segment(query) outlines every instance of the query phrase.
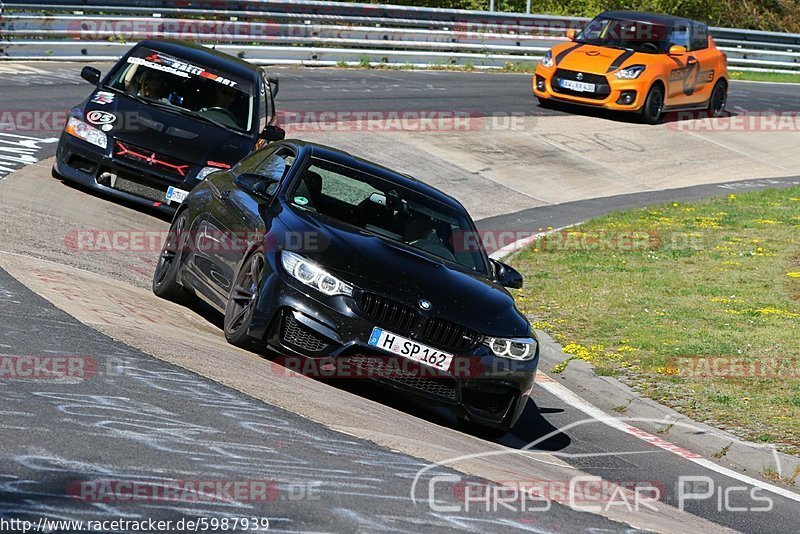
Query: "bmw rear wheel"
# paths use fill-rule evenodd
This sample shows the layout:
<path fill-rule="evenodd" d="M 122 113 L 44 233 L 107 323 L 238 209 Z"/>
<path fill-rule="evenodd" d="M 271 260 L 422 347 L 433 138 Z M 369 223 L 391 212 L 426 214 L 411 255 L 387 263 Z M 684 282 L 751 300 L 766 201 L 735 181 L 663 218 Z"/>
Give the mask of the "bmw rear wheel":
<path fill-rule="evenodd" d="M 640 112 L 643 120 L 648 124 L 654 125 L 660 123 L 663 114 L 664 104 L 664 89 L 660 84 L 656 84 L 651 87 L 644 104 Z"/>
<path fill-rule="evenodd" d="M 256 341 L 248 335 L 259 294 L 261 282 L 264 274 L 265 262 L 263 254 L 256 252 L 249 256 L 242 266 L 236 278 L 225 310 L 224 331 L 227 341 L 233 345 L 243 348 L 252 349 Z"/>

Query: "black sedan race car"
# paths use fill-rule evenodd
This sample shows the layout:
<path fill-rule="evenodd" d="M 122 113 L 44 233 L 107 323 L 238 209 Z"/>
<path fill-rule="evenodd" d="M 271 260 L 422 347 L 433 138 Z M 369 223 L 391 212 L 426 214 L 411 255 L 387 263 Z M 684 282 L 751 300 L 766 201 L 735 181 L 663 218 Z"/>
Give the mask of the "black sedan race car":
<path fill-rule="evenodd" d="M 228 169 L 246 155 L 270 141 L 283 139 L 285 133 L 278 127 L 273 100 L 278 88 L 277 80 L 268 78 L 262 69 L 237 58 L 197 45 L 168 40 L 150 40 L 139 43 L 124 56 L 101 81 L 101 72 L 91 67 L 83 67 L 82 77 L 98 87 L 82 104 L 72 110 L 59 142 L 53 172 L 56 177 L 76 182 L 91 189 L 173 214 L 191 189 L 212 172 Z"/>
<path fill-rule="evenodd" d="M 528 320 L 518 311 L 507 287 L 522 287 L 522 276 L 511 268 L 488 257 L 477 236 L 473 221 L 459 202 L 424 183 L 334 149 L 297 141 L 282 141 L 254 153 L 230 170 L 213 174 L 191 191 L 175 217 L 154 275 L 153 292 L 164 298 L 179 300 L 196 295 L 224 314 L 224 332 L 229 343 L 248 348 L 260 345 L 291 359 L 315 362 L 315 369 L 338 369 L 351 375 L 353 371 L 410 395 L 448 408 L 464 422 L 495 433 L 508 431 L 521 415 L 532 387 L 540 350 Z"/>

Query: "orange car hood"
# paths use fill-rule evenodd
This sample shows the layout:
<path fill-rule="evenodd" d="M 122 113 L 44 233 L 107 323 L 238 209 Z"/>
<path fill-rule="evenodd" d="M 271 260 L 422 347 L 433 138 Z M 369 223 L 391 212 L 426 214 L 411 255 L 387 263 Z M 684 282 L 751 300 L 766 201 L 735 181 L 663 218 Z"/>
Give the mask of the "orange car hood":
<path fill-rule="evenodd" d="M 553 47 L 552 54 L 559 68 L 603 75 L 626 65 L 630 65 L 632 61 L 645 54 L 636 53 L 629 51 L 592 45 L 570 42 Z M 644 60 L 639 62 L 646 63 Z"/>

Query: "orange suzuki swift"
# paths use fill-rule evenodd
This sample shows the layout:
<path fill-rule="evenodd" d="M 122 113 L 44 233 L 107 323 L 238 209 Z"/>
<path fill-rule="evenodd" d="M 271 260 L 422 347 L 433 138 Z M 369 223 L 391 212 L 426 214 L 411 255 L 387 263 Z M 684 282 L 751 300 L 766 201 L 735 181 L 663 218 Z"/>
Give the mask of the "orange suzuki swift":
<path fill-rule="evenodd" d="M 715 116 L 723 112 L 726 104 L 728 84 L 727 57 L 715 45 L 705 24 L 673 16 L 631 12 L 607 12 L 595 17 L 580 33 L 570 29 L 566 34 L 572 41 L 554 46 L 537 65 L 533 81 L 534 94 L 544 108 L 559 101 L 620 111 L 637 112 L 650 124 L 658 123 L 665 111 L 703 109 Z"/>

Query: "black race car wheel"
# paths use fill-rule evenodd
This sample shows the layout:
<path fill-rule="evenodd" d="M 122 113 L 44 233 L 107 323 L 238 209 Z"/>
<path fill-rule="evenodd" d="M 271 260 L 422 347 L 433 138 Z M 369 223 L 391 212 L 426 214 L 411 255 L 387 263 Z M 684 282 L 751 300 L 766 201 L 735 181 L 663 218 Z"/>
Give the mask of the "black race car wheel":
<path fill-rule="evenodd" d="M 238 273 L 229 297 L 225 312 L 224 325 L 224 331 L 227 341 L 233 345 L 243 348 L 252 349 L 256 341 L 248 335 L 252 320 L 264 271 L 265 263 L 263 254 L 256 252 L 247 258 Z"/>
<path fill-rule="evenodd" d="M 727 83 L 721 79 L 715 85 L 709 100 L 708 112 L 710 117 L 719 117 L 724 113 L 727 102 Z"/>
<path fill-rule="evenodd" d="M 657 84 L 652 86 L 647 96 L 644 104 L 640 112 L 643 121 L 648 124 L 654 125 L 659 124 L 662 118 L 664 106 L 664 100 L 665 96 L 663 87 L 659 84 Z"/>
<path fill-rule="evenodd" d="M 185 245 L 188 226 L 188 217 L 184 211 L 173 223 L 170 229 L 155 270 L 152 286 L 154 294 L 161 298 L 175 302 L 186 303 L 191 299 L 192 293 L 180 284 L 177 279 L 178 272 L 182 250 Z"/>

